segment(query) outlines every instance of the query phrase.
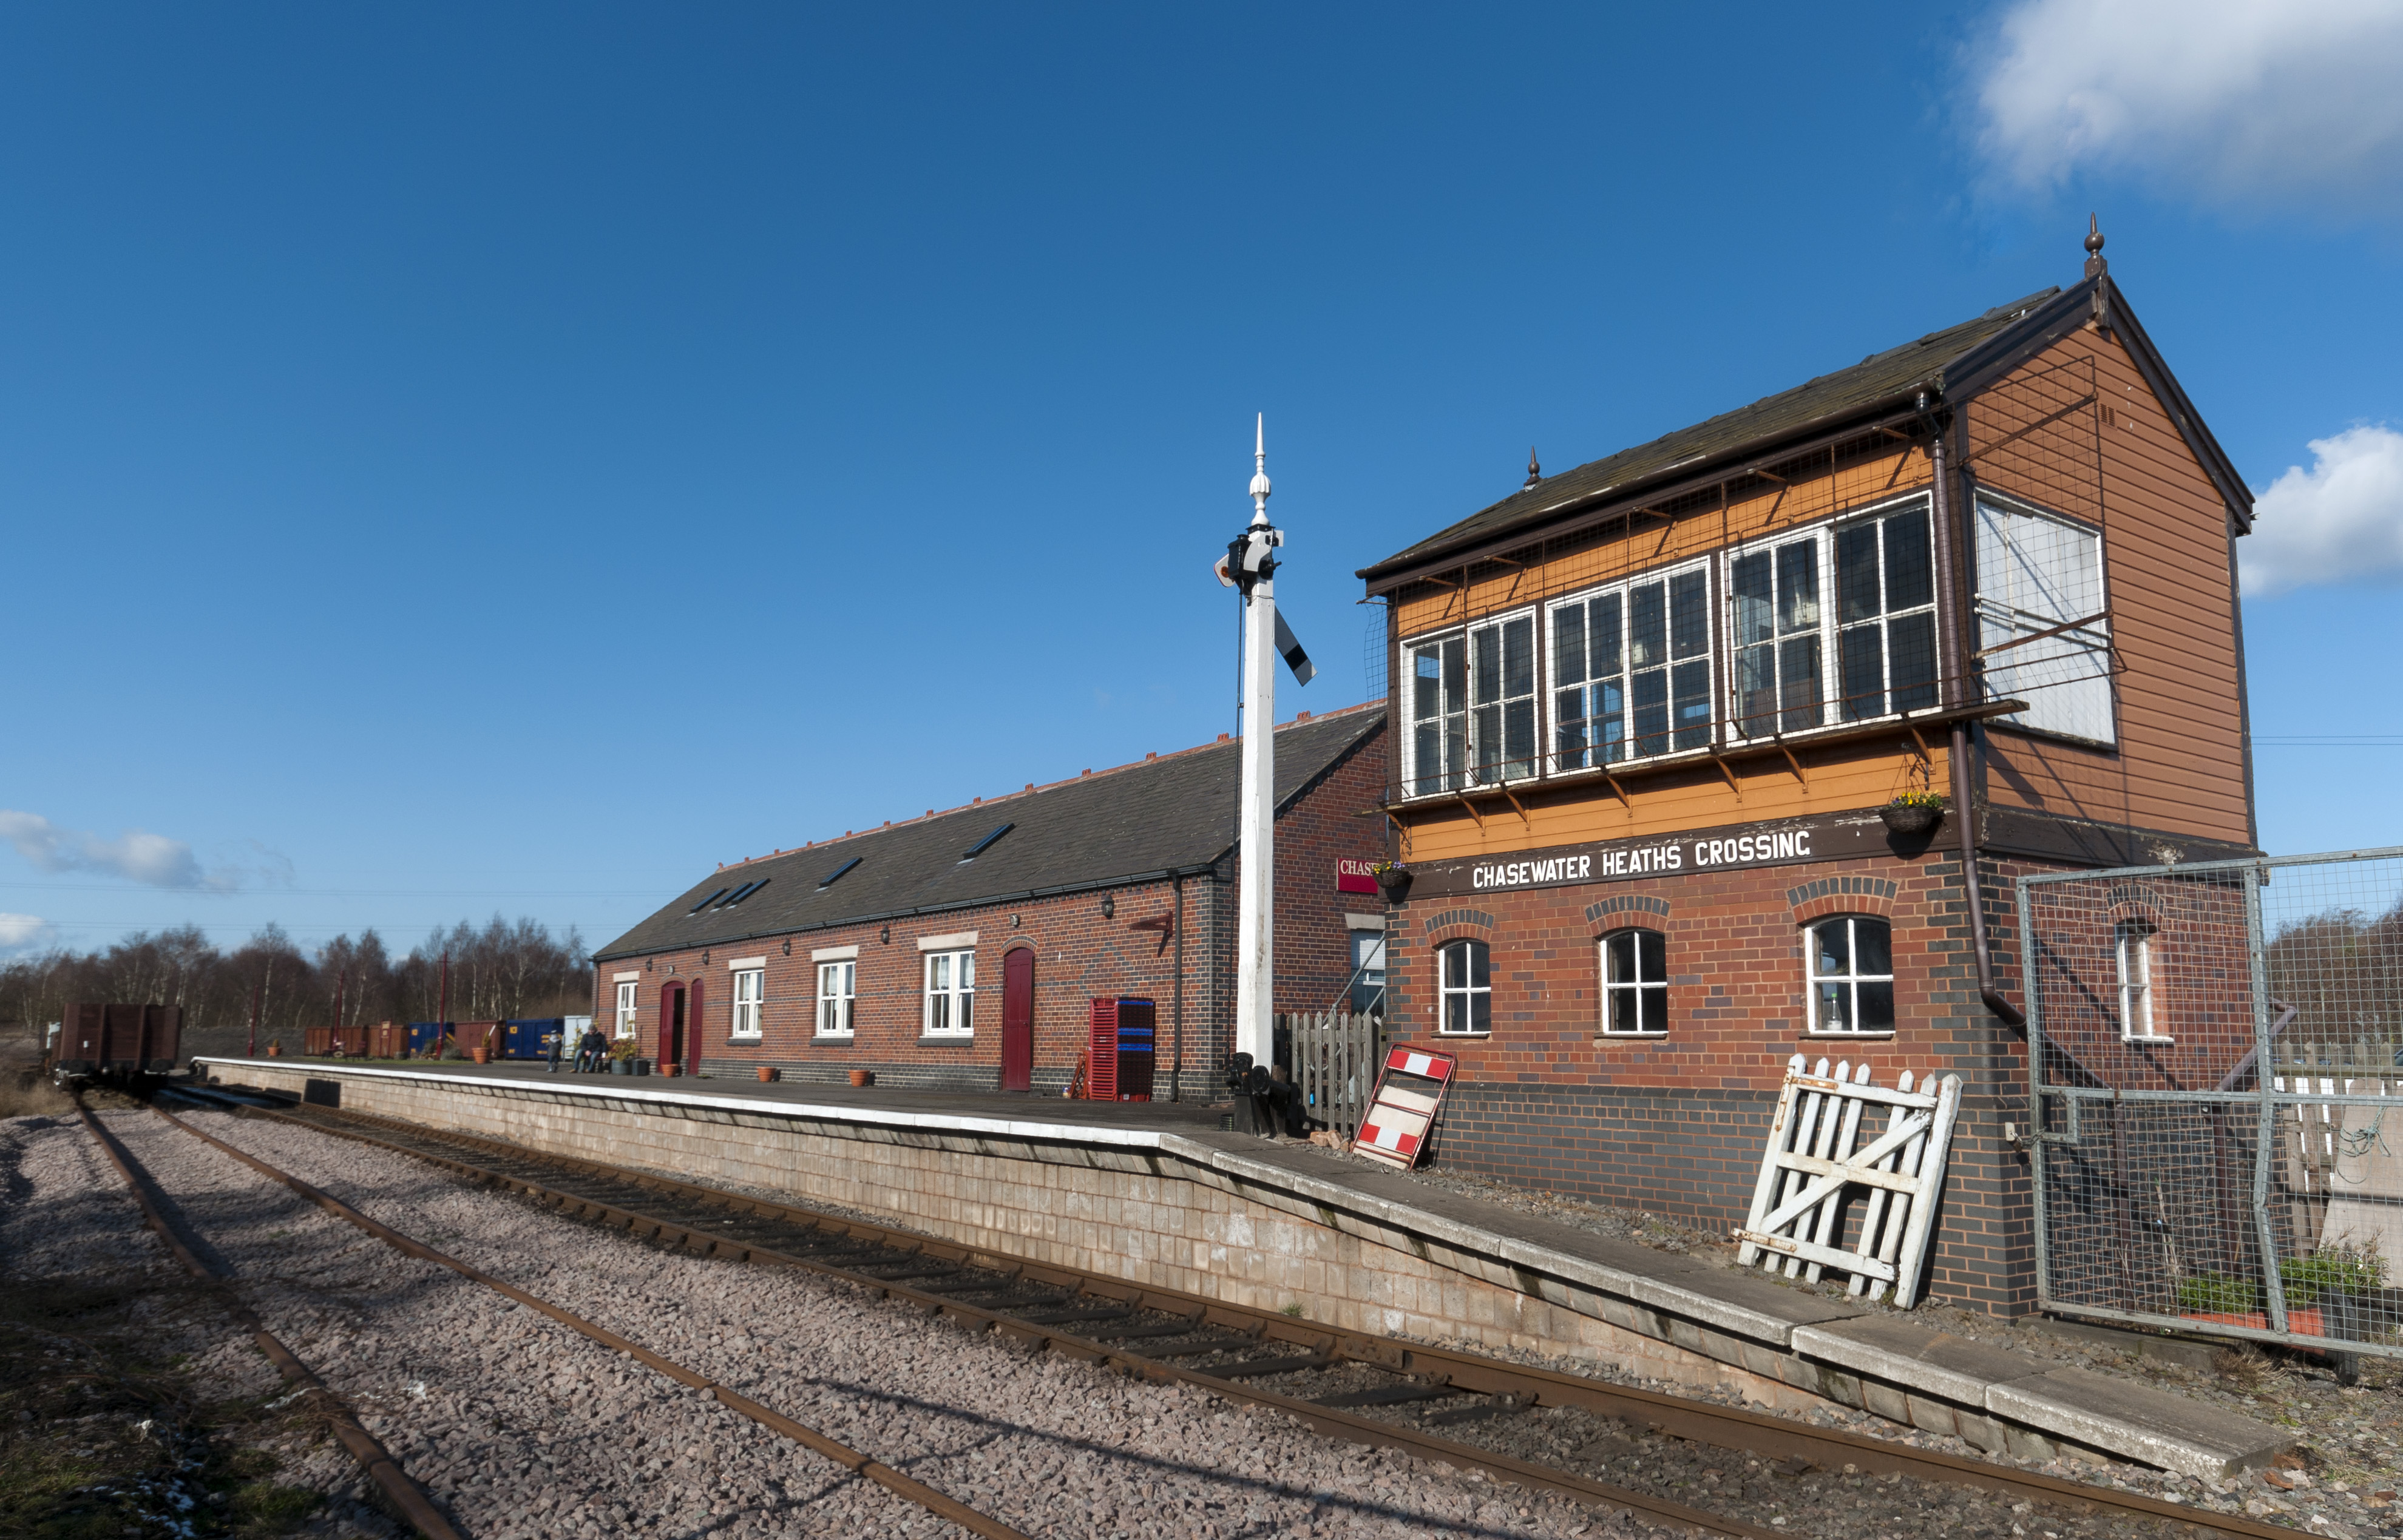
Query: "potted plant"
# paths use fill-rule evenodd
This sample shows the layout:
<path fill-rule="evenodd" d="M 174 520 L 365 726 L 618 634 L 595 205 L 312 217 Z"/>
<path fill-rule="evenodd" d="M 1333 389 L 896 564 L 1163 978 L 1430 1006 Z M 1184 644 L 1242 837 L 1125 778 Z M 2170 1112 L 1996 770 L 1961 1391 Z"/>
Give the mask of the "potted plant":
<path fill-rule="evenodd" d="M 265 1050 L 268 1057 L 282 1057 L 282 1050 L 280 1037 L 276 1038 L 271 1038 Z"/>
<path fill-rule="evenodd" d="M 639 1044 L 636 1038 L 630 1036 L 615 1039 L 606 1049 L 607 1073 L 617 1075 L 630 1075 L 633 1073 L 633 1064 Z"/>
<path fill-rule="evenodd" d="M 1412 881 L 1412 873 L 1399 862 L 1388 860 L 1374 864 L 1369 870 L 1384 898 L 1390 903 L 1400 903 L 1406 899 Z"/>
<path fill-rule="evenodd" d="M 760 1083 L 770 1083 L 778 1079 L 779 1072 L 774 1066 L 760 1065 L 757 1067 L 757 1078 Z"/>
<path fill-rule="evenodd" d="M 854 1069 L 849 1072 L 849 1080 L 853 1087 L 871 1087 L 874 1083 L 874 1074 L 872 1070 L 863 1069 Z"/>

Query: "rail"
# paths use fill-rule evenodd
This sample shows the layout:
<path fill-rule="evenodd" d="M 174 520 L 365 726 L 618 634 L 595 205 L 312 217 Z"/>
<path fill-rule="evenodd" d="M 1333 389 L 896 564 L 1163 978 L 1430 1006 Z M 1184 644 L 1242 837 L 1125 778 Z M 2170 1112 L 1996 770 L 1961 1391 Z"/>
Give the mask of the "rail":
<path fill-rule="evenodd" d="M 1802 1467 L 1893 1475 L 2011 1498 L 2166 1522 L 2188 1533 L 2247 1540 L 2290 1540 L 2294 1532 L 2244 1519 L 1784 1418 L 1388 1337 L 1336 1330 L 1298 1318 L 953 1243 L 854 1218 L 454 1132 L 438 1132 L 387 1117 L 313 1107 L 267 1108 L 206 1092 L 185 1092 L 246 1115 L 281 1120 L 415 1158 L 467 1178 L 523 1193 L 560 1212 L 700 1255 L 793 1266 L 865 1285 L 925 1311 L 1146 1380 L 1186 1381 L 1230 1399 L 1282 1408 L 1321 1434 L 1472 1469 L 1697 1533 L 1754 1537 L 1785 1533 L 1372 1417 L 1354 1408 L 1478 1396 L 1484 1403 L 1438 1414 L 1456 1422 L 1548 1407 L 1575 1407 L 1640 1430 Z M 1368 1391 L 1338 1390 L 1321 1401 L 1312 1381 L 1344 1380 L 1379 1380 Z M 1249 1382 L 1277 1379 L 1282 1390 Z"/>

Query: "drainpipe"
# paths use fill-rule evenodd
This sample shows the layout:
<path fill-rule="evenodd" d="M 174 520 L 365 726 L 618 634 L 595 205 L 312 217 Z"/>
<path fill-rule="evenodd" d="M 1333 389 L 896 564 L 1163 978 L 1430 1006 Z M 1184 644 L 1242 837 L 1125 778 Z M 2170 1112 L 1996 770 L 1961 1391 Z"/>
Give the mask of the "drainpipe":
<path fill-rule="evenodd" d="M 2023 1032 L 2027 1021 L 2023 1012 L 2002 995 L 1996 984 L 1978 867 L 1969 768 L 1969 733 L 1967 722 L 1956 721 L 1951 728 L 1952 812 L 1956 827 L 1963 884 L 1967 906 L 1979 994 L 1984 1005 L 2012 1029 Z M 1950 460 L 1947 451 L 1948 431 L 1936 431 L 1931 441 L 1932 467 L 1938 524 L 1950 540 L 1961 541 L 1965 529 L 1953 516 Z M 1964 643 L 1959 651 L 1962 680 L 1966 685 L 1971 617 L 1965 583 L 1955 600 Z"/>
<path fill-rule="evenodd" d="M 1174 898 L 1174 977 L 1173 1017 L 1174 1047 L 1170 1087 L 1172 1102 L 1181 1102 L 1181 1079 L 1183 1058 L 1183 1032 L 1185 1014 L 1185 904 L 1182 874 L 1171 877 Z"/>

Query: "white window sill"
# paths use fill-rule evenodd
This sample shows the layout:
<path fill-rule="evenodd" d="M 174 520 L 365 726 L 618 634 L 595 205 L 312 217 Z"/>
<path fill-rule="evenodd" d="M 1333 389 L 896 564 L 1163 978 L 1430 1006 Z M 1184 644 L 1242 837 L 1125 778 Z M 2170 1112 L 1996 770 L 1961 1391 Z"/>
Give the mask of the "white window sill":
<path fill-rule="evenodd" d="M 1595 1040 L 1601 1042 L 1633 1040 L 1662 1039 L 1671 1035 L 1667 1030 L 1656 1031 L 1630 1032 L 1616 1032 L 1598 1034 Z"/>
<path fill-rule="evenodd" d="M 974 1033 L 945 1032 L 941 1033 L 924 1033 L 918 1041 L 922 1044 L 965 1044 L 974 1042 Z"/>
<path fill-rule="evenodd" d="M 2124 1036 L 2121 1040 L 2124 1044 L 2148 1046 L 2164 1046 L 2173 1045 L 2176 1040 L 2173 1037 L 2167 1036 L 2149 1035 L 2147 1036 Z"/>
<path fill-rule="evenodd" d="M 1810 1032 L 1802 1034 L 1803 1040 L 1815 1041 L 1878 1041 L 1893 1039 L 1896 1034 L 1892 1029 L 1878 1031 L 1848 1032 Z"/>
<path fill-rule="evenodd" d="M 763 1034 L 754 1033 L 752 1034 L 729 1034 L 729 1044 L 742 1045 L 752 1045 L 762 1042 Z"/>

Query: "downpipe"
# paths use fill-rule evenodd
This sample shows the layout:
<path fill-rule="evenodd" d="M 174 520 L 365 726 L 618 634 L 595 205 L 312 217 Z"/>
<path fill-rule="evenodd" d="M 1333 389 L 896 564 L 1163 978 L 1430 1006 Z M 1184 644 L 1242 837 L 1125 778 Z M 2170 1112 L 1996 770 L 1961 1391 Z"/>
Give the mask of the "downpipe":
<path fill-rule="evenodd" d="M 1967 724 L 1956 721 L 1951 730 L 1952 805 L 1965 898 L 1967 902 L 1979 994 L 1984 1005 L 2014 1030 L 2025 1032 L 2025 1014 L 2003 996 L 1997 986 L 1984 913 L 1971 809 Z"/>

